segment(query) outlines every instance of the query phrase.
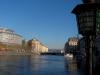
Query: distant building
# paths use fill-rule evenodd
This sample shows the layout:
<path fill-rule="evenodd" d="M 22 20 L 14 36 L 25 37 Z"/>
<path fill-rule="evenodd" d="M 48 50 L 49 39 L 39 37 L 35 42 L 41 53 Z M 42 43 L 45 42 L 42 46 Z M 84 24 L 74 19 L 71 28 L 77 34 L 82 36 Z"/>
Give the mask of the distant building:
<path fill-rule="evenodd" d="M 39 54 L 43 53 L 48 52 L 48 47 L 44 46 L 41 42 L 36 39 L 32 39 L 28 41 L 28 45 L 29 45 L 32 53 Z"/>
<path fill-rule="evenodd" d="M 16 33 L 12 30 L 7 28 L 0 28 L 0 42 L 6 44 L 13 44 L 11 45 L 15 44 L 20 45 L 22 44 L 22 38 L 23 40 L 22 36 Z"/>
<path fill-rule="evenodd" d="M 64 46 L 65 53 L 70 53 L 74 54 L 77 48 L 78 42 L 78 38 L 74 37 L 70 37 L 72 38 L 69 38 L 65 45 L 65 48 Z"/>

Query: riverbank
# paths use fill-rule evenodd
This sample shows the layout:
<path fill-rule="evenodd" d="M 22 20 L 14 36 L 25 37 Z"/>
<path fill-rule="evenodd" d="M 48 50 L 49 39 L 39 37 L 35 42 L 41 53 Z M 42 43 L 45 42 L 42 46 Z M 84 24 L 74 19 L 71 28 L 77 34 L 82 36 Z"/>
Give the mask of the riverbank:
<path fill-rule="evenodd" d="M 0 55 L 38 55 L 40 54 L 36 54 L 31 52 L 22 52 L 10 51 L 0 51 Z"/>

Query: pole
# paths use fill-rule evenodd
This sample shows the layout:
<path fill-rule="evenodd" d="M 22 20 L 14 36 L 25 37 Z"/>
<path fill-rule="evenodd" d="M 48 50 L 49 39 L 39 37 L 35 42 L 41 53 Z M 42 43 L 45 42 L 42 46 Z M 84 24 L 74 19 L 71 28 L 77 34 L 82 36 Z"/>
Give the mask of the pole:
<path fill-rule="evenodd" d="M 94 60 L 93 61 L 94 56 L 93 58 L 94 54 L 93 54 L 95 47 L 94 49 L 94 44 L 95 36 L 85 36 L 85 46 L 86 50 L 85 48 L 86 56 L 86 61 L 85 65 L 87 66 L 85 66 L 86 70 L 86 75 L 93 75 L 93 66 L 94 62 L 93 64 Z"/>
<path fill-rule="evenodd" d="M 89 71 L 90 69 L 90 51 L 89 53 L 90 49 L 90 40 L 89 36 L 85 36 L 85 46 L 86 58 L 85 69 L 86 67 L 85 71 L 86 69 L 86 75 L 90 75 Z"/>
<path fill-rule="evenodd" d="M 90 36 L 90 70 L 89 71 L 90 75 L 93 75 L 92 71 L 93 73 L 93 46 L 94 48 L 93 44 L 94 46 L 93 42 L 94 44 L 93 36 Z"/>
<path fill-rule="evenodd" d="M 94 35 L 92 36 L 90 36 L 90 41 L 91 39 L 90 46 L 91 50 L 90 48 L 90 55 L 91 53 L 90 58 L 91 63 L 90 66 L 90 70 L 92 74 L 90 75 L 95 75 L 94 72 L 94 63 L 95 65 L 94 61 L 95 57 L 94 59 L 94 53 L 96 49 L 95 48 L 95 40 L 96 36 Z"/>

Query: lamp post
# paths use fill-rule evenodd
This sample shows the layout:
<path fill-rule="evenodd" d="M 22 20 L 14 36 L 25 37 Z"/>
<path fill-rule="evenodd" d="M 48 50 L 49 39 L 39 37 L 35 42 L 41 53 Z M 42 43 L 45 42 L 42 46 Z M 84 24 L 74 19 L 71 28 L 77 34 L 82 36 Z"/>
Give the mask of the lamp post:
<path fill-rule="evenodd" d="M 100 0 L 82 0 L 84 4 L 80 4 L 75 7 L 72 12 L 73 13 L 75 14 L 77 19 L 77 23 L 79 34 L 82 34 L 85 38 L 85 48 L 86 52 L 85 50 L 86 54 L 86 75 L 93 75 L 93 53 L 95 49 L 94 48 L 94 42 L 96 35 L 100 34 Z"/>
<path fill-rule="evenodd" d="M 85 3 L 100 3 L 100 0 L 82 0 L 84 4 Z"/>

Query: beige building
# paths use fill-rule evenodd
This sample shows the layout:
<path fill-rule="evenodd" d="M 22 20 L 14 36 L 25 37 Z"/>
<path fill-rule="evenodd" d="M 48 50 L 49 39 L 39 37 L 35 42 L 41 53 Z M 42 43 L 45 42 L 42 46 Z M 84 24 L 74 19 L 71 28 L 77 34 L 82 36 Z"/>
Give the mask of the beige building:
<path fill-rule="evenodd" d="M 78 38 L 76 37 L 72 37 L 70 38 L 69 38 L 65 45 L 64 49 L 65 51 L 65 53 L 74 53 L 76 51 L 78 44 Z"/>
<path fill-rule="evenodd" d="M 41 42 L 36 39 L 33 39 L 28 41 L 28 45 L 29 45 L 32 53 L 40 54 L 43 53 L 48 52 L 48 47 L 44 46 Z"/>
<path fill-rule="evenodd" d="M 78 39 L 75 37 L 71 37 L 73 38 L 69 38 L 68 41 L 69 45 L 72 46 L 77 46 L 78 44 Z"/>

